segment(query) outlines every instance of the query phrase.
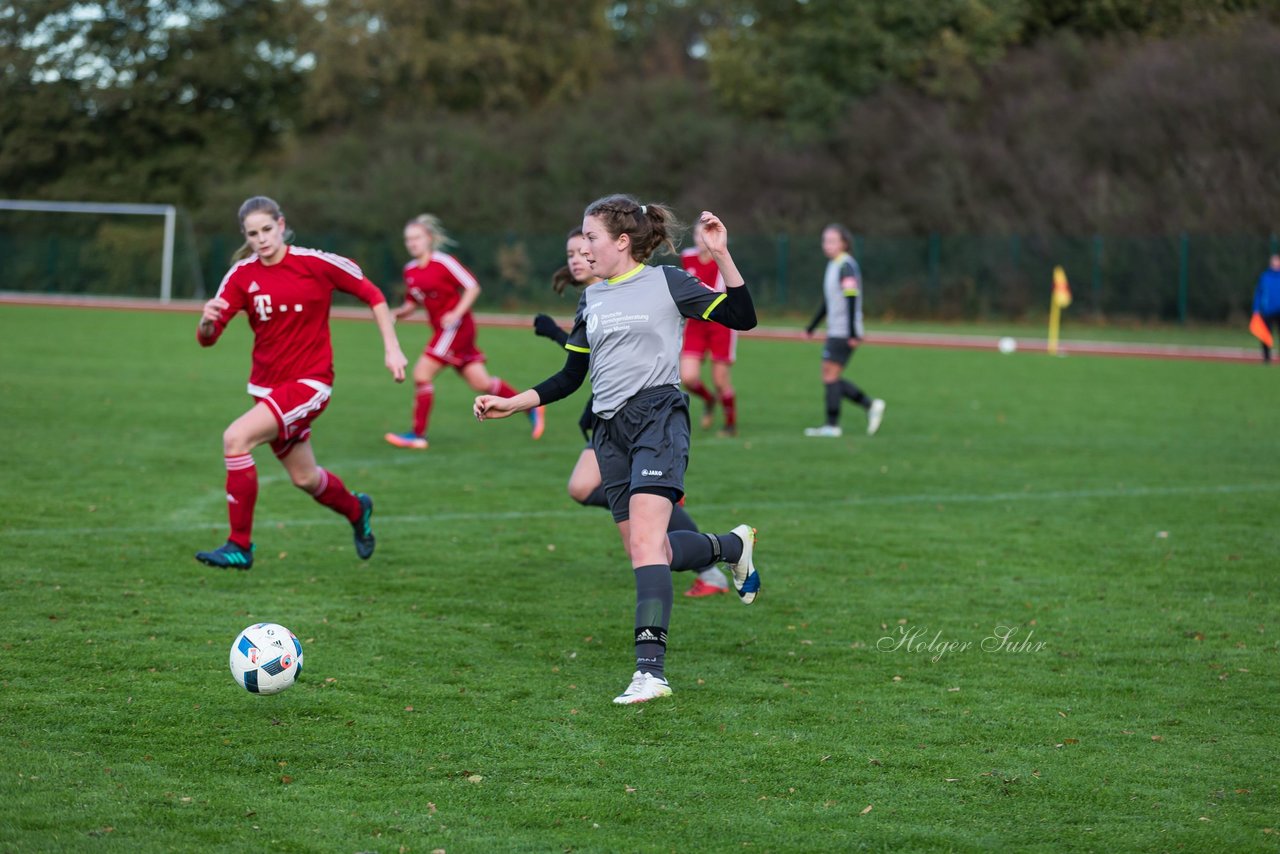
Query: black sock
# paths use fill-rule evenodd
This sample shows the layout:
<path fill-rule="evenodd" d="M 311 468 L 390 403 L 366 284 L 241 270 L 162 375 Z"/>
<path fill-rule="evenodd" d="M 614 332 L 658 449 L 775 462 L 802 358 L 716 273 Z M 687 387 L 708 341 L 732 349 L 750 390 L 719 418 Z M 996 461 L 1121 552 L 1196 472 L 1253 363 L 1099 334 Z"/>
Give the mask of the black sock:
<path fill-rule="evenodd" d="M 638 567 L 634 570 L 636 586 L 635 639 L 636 669 L 659 677 L 663 675 L 667 633 L 673 601 L 673 590 L 670 566 L 658 564 Z"/>
<path fill-rule="evenodd" d="M 840 379 L 840 385 L 843 395 L 856 404 L 867 410 L 871 404 L 871 399 L 857 386 L 853 383 L 844 379 Z"/>
<path fill-rule="evenodd" d="M 589 496 L 579 502 L 584 506 L 588 506 L 609 507 L 603 483 L 595 488 Z"/>
<path fill-rule="evenodd" d="M 714 563 L 720 561 L 735 563 L 742 557 L 743 542 L 735 533 L 723 534 L 698 533 L 686 531 L 674 531 L 667 534 L 672 551 L 671 571 L 701 570 Z"/>
<path fill-rule="evenodd" d="M 691 531 L 695 532 L 699 531 L 698 526 L 680 504 L 674 504 L 668 526 L 668 532 L 677 531 Z"/>
<path fill-rule="evenodd" d="M 836 426 L 839 421 L 842 392 L 839 382 L 825 383 L 826 424 L 829 426 Z"/>

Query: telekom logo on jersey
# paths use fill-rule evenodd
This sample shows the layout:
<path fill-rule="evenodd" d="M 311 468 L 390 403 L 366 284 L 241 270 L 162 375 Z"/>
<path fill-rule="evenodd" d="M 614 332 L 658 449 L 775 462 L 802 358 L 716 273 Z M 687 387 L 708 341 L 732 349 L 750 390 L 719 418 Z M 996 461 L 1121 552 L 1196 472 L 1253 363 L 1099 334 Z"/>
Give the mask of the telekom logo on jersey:
<path fill-rule="evenodd" d="M 271 294 L 253 293 L 253 300 L 254 309 L 261 321 L 265 322 L 270 319 L 274 311 L 286 312 L 290 311 L 290 305 L 286 303 L 273 307 Z M 292 306 L 293 313 L 301 313 L 304 307 L 300 303 Z M 256 281 L 250 289 L 251 294 L 256 289 Z"/>

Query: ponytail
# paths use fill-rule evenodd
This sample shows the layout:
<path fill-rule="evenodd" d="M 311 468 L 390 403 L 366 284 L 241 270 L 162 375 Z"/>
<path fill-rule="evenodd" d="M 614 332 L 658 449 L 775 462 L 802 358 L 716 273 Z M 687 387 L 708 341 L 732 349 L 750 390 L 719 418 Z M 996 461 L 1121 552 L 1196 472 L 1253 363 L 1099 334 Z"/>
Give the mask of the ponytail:
<path fill-rule="evenodd" d="M 243 202 L 238 211 L 238 220 L 240 231 L 244 232 L 244 222 L 248 215 L 255 213 L 265 213 L 275 220 L 282 219 L 284 215 L 278 203 L 269 197 L 263 196 L 254 196 Z M 253 255 L 254 251 L 247 240 L 233 253 L 230 263 L 234 264 Z M 286 243 L 292 243 L 294 236 L 293 232 L 286 228 L 283 238 Z"/>
<path fill-rule="evenodd" d="M 601 198 L 591 203 L 585 210 L 584 217 L 595 216 L 601 220 L 613 240 L 626 233 L 631 239 L 631 255 L 634 260 L 644 262 L 661 248 L 674 255 L 683 226 L 669 207 L 661 204 L 643 205 L 629 195 L 616 194 Z"/>

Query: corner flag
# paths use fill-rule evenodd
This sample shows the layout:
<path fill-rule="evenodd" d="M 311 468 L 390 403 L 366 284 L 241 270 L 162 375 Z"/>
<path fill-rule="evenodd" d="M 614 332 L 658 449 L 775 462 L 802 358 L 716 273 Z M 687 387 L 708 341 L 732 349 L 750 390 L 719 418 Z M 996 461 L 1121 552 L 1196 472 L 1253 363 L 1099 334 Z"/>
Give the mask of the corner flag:
<path fill-rule="evenodd" d="M 1060 318 L 1061 310 L 1071 304 L 1072 298 L 1064 268 L 1056 265 L 1053 271 L 1053 287 L 1051 301 L 1047 347 L 1048 354 L 1056 355 L 1058 351 L 1058 345 Z"/>
<path fill-rule="evenodd" d="M 1264 345 L 1269 348 L 1274 347 L 1273 337 L 1266 323 L 1258 312 L 1254 312 L 1249 325 L 1249 331 Z"/>
<path fill-rule="evenodd" d="M 1053 304 L 1060 308 L 1064 308 L 1070 305 L 1072 301 L 1072 296 L 1064 269 L 1060 266 L 1056 266 L 1053 271 Z"/>

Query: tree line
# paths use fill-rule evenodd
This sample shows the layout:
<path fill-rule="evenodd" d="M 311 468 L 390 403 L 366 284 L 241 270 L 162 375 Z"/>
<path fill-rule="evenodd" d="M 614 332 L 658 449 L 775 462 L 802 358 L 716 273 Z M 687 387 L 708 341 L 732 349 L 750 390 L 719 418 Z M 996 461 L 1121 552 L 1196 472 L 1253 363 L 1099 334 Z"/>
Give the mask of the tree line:
<path fill-rule="evenodd" d="M 712 206 L 748 230 L 802 232 L 835 217 L 869 234 L 1274 232 L 1280 219 L 1280 11 L 1268 0 L 534 0 L 267 0 L 25 0 L 0 6 L 0 185 L 8 197 L 174 202 L 190 212 L 199 234 L 234 232 L 234 207 L 247 194 L 266 193 L 280 197 L 298 228 L 365 238 L 396 233 L 406 216 L 433 209 L 455 230 L 556 234 L 575 221 L 585 200 L 618 189 L 673 203 L 688 215 Z"/>

